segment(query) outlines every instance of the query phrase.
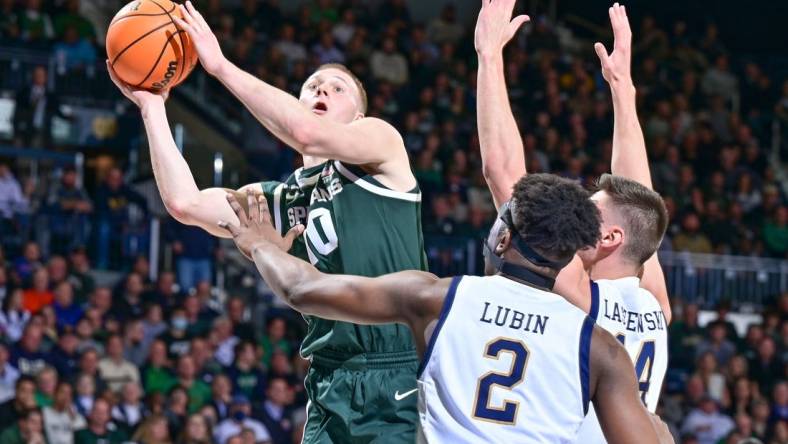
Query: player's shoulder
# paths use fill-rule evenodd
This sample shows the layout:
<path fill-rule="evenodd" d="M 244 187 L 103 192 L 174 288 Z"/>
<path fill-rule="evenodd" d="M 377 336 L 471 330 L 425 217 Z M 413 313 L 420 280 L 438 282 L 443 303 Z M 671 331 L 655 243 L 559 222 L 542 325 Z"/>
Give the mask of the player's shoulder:
<path fill-rule="evenodd" d="M 396 148 L 403 147 L 404 149 L 404 140 L 398 130 L 390 123 L 382 119 L 375 117 L 364 117 L 351 123 L 351 125 L 373 131 L 380 136 L 384 136 L 386 141 Z"/>

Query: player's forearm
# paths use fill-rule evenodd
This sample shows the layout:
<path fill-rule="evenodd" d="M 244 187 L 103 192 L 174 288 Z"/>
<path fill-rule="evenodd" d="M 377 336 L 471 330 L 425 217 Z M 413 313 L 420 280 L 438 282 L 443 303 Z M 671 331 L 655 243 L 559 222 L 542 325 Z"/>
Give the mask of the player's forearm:
<path fill-rule="evenodd" d="M 301 105 L 297 99 L 286 92 L 274 87 L 244 71 L 227 60 L 215 75 L 244 105 L 257 119 L 260 123 L 282 141 L 303 154 L 305 148 L 310 142 L 307 138 L 308 129 L 314 128 L 321 123 L 315 115 Z"/>
<path fill-rule="evenodd" d="M 614 174 L 634 180 L 650 188 L 652 184 L 644 135 L 637 115 L 636 104 L 636 90 L 631 81 L 617 80 L 611 84 L 614 114 L 614 127 L 611 171 Z"/>
<path fill-rule="evenodd" d="M 504 63 L 502 53 L 492 55 L 479 55 L 479 63 L 477 89 L 477 117 L 484 176 L 493 195 L 496 208 L 510 198 L 512 188 L 516 181 L 526 173 L 523 143 L 509 103 L 504 74 Z"/>
<path fill-rule="evenodd" d="M 151 102 L 141 108 L 143 120 L 148 138 L 152 167 L 156 183 L 164 204 L 170 214 L 181 223 L 200 226 L 216 236 L 227 237 L 226 231 L 216 227 L 216 221 L 221 219 L 236 222 L 237 219 L 226 201 L 225 194 L 223 190 L 201 192 L 197 186 L 188 165 L 175 144 L 171 134 L 163 102 Z"/>
<path fill-rule="evenodd" d="M 294 309 L 303 312 L 308 302 L 307 297 L 306 284 L 321 278 L 322 274 L 314 266 L 283 251 L 274 243 L 263 240 L 252 247 L 252 258 L 259 272 L 272 291 Z"/>

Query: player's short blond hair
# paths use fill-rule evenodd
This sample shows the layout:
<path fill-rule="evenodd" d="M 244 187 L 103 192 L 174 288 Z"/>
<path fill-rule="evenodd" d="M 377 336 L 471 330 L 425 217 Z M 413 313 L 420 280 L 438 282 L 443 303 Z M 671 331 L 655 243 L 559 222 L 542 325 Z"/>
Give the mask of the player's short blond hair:
<path fill-rule="evenodd" d="M 366 91 L 362 83 L 358 77 L 346 66 L 342 64 L 338 63 L 328 63 L 322 65 L 317 68 L 316 72 L 318 72 L 327 69 L 336 69 L 348 75 L 353 80 L 357 87 L 359 91 L 361 101 L 360 106 L 360 110 L 362 114 L 366 114 L 368 106 L 368 99 Z"/>

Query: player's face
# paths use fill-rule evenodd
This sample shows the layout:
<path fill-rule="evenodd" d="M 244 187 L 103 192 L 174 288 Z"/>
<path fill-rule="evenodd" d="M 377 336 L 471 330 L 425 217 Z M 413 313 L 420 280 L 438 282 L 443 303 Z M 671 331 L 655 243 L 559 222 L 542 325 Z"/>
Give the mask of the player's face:
<path fill-rule="evenodd" d="M 360 111 L 360 91 L 351 77 L 343 71 L 333 68 L 328 68 L 316 72 L 303 84 L 299 101 L 317 115 L 328 118 L 339 123 L 349 123 L 364 116 Z"/>

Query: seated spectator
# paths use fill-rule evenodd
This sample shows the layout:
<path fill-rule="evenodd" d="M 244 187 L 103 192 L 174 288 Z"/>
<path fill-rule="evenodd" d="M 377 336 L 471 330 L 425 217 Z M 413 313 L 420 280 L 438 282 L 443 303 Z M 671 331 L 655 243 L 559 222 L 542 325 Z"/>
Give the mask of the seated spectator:
<path fill-rule="evenodd" d="M 210 320 L 208 315 L 201 305 L 201 300 L 195 295 L 193 294 L 188 296 L 184 299 L 182 304 L 187 321 L 189 326 L 187 330 L 190 337 L 204 336 L 210 329 Z"/>
<path fill-rule="evenodd" d="M 20 372 L 9 363 L 9 352 L 7 346 L 0 342 L 0 404 L 14 398 L 16 382 L 20 376 Z"/>
<path fill-rule="evenodd" d="M 0 441 L 4 444 L 46 444 L 46 440 L 44 436 L 43 423 L 40 410 L 36 409 L 28 409 L 18 419 L 16 424 L 11 427 L 7 428 L 0 433 Z"/>
<path fill-rule="evenodd" d="M 214 409 L 218 420 L 221 421 L 229 417 L 232 398 L 232 382 L 226 374 L 220 373 L 215 376 L 211 386 L 211 405 Z"/>
<path fill-rule="evenodd" d="M 25 328 L 22 337 L 12 348 L 10 363 L 19 370 L 22 375 L 35 375 L 47 365 L 46 360 L 46 356 L 42 350 L 42 329 L 38 324 L 32 323 L 28 323 Z"/>
<path fill-rule="evenodd" d="M 726 366 L 729 360 L 736 352 L 736 348 L 733 342 L 728 340 L 726 326 L 722 321 L 715 322 L 708 326 L 709 338 L 705 340 L 697 346 L 696 355 L 701 356 L 707 353 L 711 353 L 714 357 L 720 366 Z"/>
<path fill-rule="evenodd" d="M 69 257 L 70 266 L 71 266 L 70 272 L 72 277 L 71 281 L 74 286 L 75 294 L 75 300 L 80 304 L 84 304 L 87 300 L 89 295 L 95 291 L 95 281 L 91 273 L 90 261 L 84 247 L 78 246 L 71 250 Z"/>
<path fill-rule="evenodd" d="M 690 212 L 682 219 L 682 231 L 673 238 L 673 248 L 677 251 L 686 251 L 694 253 L 702 253 L 711 254 L 713 251 L 711 243 L 706 235 L 700 231 L 700 221 L 697 214 Z"/>
<path fill-rule="evenodd" d="M 266 393 L 265 399 L 259 409 L 252 416 L 259 418 L 271 435 L 271 440 L 273 444 L 286 444 L 290 443 L 293 430 L 292 410 L 291 406 L 293 402 L 293 393 L 287 381 L 282 378 L 270 379 Z"/>
<path fill-rule="evenodd" d="M 320 34 L 319 42 L 313 46 L 312 50 L 318 63 L 322 64 L 337 63 L 345 63 L 345 56 L 341 50 L 335 45 L 333 36 L 329 33 Z"/>
<path fill-rule="evenodd" d="M 233 335 L 245 341 L 254 341 L 255 337 L 254 327 L 250 321 L 250 314 L 248 309 L 244 300 L 238 297 L 231 297 L 227 302 L 227 315 L 233 326 Z"/>
<path fill-rule="evenodd" d="M 61 381 L 57 386 L 52 407 L 44 407 L 43 412 L 43 421 L 47 442 L 49 444 L 70 444 L 74 443 L 74 433 L 78 430 L 85 428 L 87 424 L 84 417 L 77 412 L 73 402 L 73 390 L 69 382 Z"/>
<path fill-rule="evenodd" d="M 144 341 L 145 338 L 142 320 L 136 319 L 127 322 L 124 327 L 123 346 L 123 350 L 124 359 L 132 363 L 135 367 L 140 368 L 144 364 L 148 354 L 150 343 Z"/>
<path fill-rule="evenodd" d="M 148 304 L 145 310 L 145 316 L 142 321 L 143 337 L 143 343 L 152 343 L 155 338 L 156 338 L 167 330 L 167 324 L 164 320 L 163 311 L 160 305 L 156 304 Z"/>
<path fill-rule="evenodd" d="M 268 320 L 266 330 L 267 334 L 263 335 L 260 339 L 259 344 L 263 351 L 262 363 L 265 368 L 270 368 L 271 359 L 275 351 L 280 351 L 289 356 L 293 352 L 290 343 L 285 339 L 286 329 L 286 321 L 280 317 L 274 317 Z"/>
<path fill-rule="evenodd" d="M 204 337 L 196 337 L 191 340 L 189 353 L 194 360 L 198 375 L 201 380 L 207 384 L 211 384 L 215 375 L 219 374 L 223 372 L 223 368 L 213 357 L 213 351 L 209 342 Z"/>
<path fill-rule="evenodd" d="M 202 281 L 213 282 L 213 256 L 217 243 L 215 237 L 198 227 L 184 225 L 179 223 L 174 226 L 173 241 L 173 252 L 176 256 L 176 267 L 179 285 L 182 292 L 188 292 Z"/>
<path fill-rule="evenodd" d="M 142 213 L 142 220 L 147 217 L 147 203 L 144 197 L 132 189 L 124 183 L 123 173 L 118 168 L 112 168 L 96 191 L 94 198 L 94 205 L 96 217 L 97 244 L 97 268 L 106 269 L 110 266 L 115 269 L 128 259 L 123 256 L 124 249 L 122 242 L 130 227 L 132 222 L 130 211 L 133 206 Z"/>
<path fill-rule="evenodd" d="M 147 363 L 142 369 L 141 373 L 143 386 L 146 393 L 157 393 L 166 394 L 177 383 L 176 379 L 169 366 L 167 358 L 167 351 L 166 344 L 160 340 L 155 340 L 151 345 L 149 352 Z"/>
<path fill-rule="evenodd" d="M 181 356 L 178 360 L 177 369 L 177 384 L 186 391 L 189 401 L 188 406 L 188 410 L 191 414 L 196 411 L 209 401 L 211 397 L 211 390 L 209 386 L 196 377 L 196 370 L 193 359 L 189 354 Z"/>
<path fill-rule="evenodd" d="M 78 413 L 85 417 L 89 415 L 93 408 L 96 397 L 96 382 L 94 376 L 87 374 L 81 374 L 77 377 L 75 386 L 77 395 L 75 401 L 75 407 Z"/>
<path fill-rule="evenodd" d="M 32 286 L 24 291 L 22 303 L 24 309 L 32 314 L 40 312 L 43 307 L 54 303 L 54 296 L 49 287 L 49 276 L 46 268 L 41 267 L 35 271 L 32 277 Z"/>
<path fill-rule="evenodd" d="M 31 316 L 29 312 L 24 309 L 23 304 L 23 291 L 20 289 L 16 289 L 9 294 L 2 302 L 2 311 L 0 311 L 0 331 L 5 339 L 11 343 L 16 343 L 22 336 L 23 331 Z"/>
<path fill-rule="evenodd" d="M 387 38 L 383 41 L 381 50 L 377 50 L 373 52 L 370 62 L 371 70 L 373 75 L 377 80 L 386 81 L 396 86 L 401 86 L 407 82 L 409 74 L 407 60 L 401 52 L 397 51 L 396 42 L 393 38 Z"/>
<path fill-rule="evenodd" d="M 64 169 L 59 185 L 48 199 L 48 206 L 50 210 L 50 250 L 55 253 L 64 254 L 75 247 L 86 244 L 87 239 L 87 230 L 88 216 L 92 211 L 92 204 L 86 191 L 78 185 L 76 170 L 72 167 Z"/>
<path fill-rule="evenodd" d="M 251 407 L 248 399 L 242 395 L 237 395 L 233 397 L 230 414 L 230 417 L 219 423 L 214 430 L 214 437 L 218 444 L 226 444 L 232 436 L 238 435 L 245 428 L 251 429 L 254 433 L 255 437 L 255 442 L 265 442 L 271 440 L 270 434 L 263 424 L 259 421 L 250 417 L 251 413 Z"/>
<path fill-rule="evenodd" d="M 179 290 L 174 273 L 170 272 L 163 272 L 159 275 L 154 289 L 147 292 L 143 295 L 143 299 L 148 303 L 153 303 L 162 307 L 165 315 L 169 315 L 174 308 L 183 304 L 183 294 Z"/>
<path fill-rule="evenodd" d="M 462 36 L 464 32 L 463 26 L 456 21 L 456 7 L 452 4 L 447 4 L 443 9 L 439 17 L 432 20 L 429 24 L 427 31 L 431 41 L 440 45 L 446 43 L 456 44 Z"/>
<path fill-rule="evenodd" d="M 105 383 L 101 378 L 98 364 L 99 362 L 99 353 L 94 349 L 87 349 L 82 352 L 79 361 L 79 376 L 86 375 L 90 376 L 93 380 L 96 387 L 96 393 L 102 393 L 106 387 Z"/>
<path fill-rule="evenodd" d="M 133 441 L 141 443 L 152 443 L 169 444 L 171 443 L 167 420 L 166 416 L 160 415 L 152 415 L 147 417 L 134 434 L 132 438 Z"/>
<path fill-rule="evenodd" d="M 188 415 L 188 410 L 190 402 L 188 394 L 184 388 L 176 385 L 170 392 L 167 401 L 167 405 L 164 414 L 166 415 L 170 429 L 170 434 L 176 436 L 180 433 Z"/>
<path fill-rule="evenodd" d="M 141 401 L 141 390 L 139 384 L 135 382 L 127 382 L 122 388 L 120 401 L 112 408 L 112 417 L 116 425 L 128 435 L 132 434 L 142 420 L 145 413 L 143 404 Z"/>
<path fill-rule="evenodd" d="M 215 347 L 215 352 L 214 357 L 223 367 L 228 367 L 234 362 L 234 347 L 241 340 L 233 334 L 233 326 L 230 320 L 225 317 L 221 317 L 214 320 L 213 326 L 210 337 Z"/>
<path fill-rule="evenodd" d="M 36 397 L 36 403 L 38 408 L 48 407 L 53 405 L 55 394 L 58 384 L 58 375 L 54 367 L 46 366 L 36 375 L 37 389 L 35 397 Z"/>
<path fill-rule="evenodd" d="M 138 318 L 144 316 L 144 301 L 143 297 L 144 291 L 143 278 L 139 274 L 131 272 L 126 278 L 125 284 L 120 294 L 115 297 L 112 305 L 111 312 L 116 319 L 125 320 L 132 318 Z"/>
<path fill-rule="evenodd" d="M 76 327 L 77 322 L 83 315 L 83 311 L 81 307 L 77 305 L 74 301 L 73 289 L 71 283 L 67 281 L 63 281 L 55 287 L 54 303 L 53 306 L 57 322 L 59 328 L 67 327 L 70 329 Z"/>
<path fill-rule="evenodd" d="M 105 381 L 109 389 L 115 393 L 120 392 L 124 385 L 131 382 L 137 384 L 140 382 L 140 378 L 139 369 L 130 362 L 124 359 L 123 354 L 123 339 L 118 335 L 112 335 L 107 340 L 106 357 L 100 360 L 98 364 L 99 372 L 103 381 Z"/>
<path fill-rule="evenodd" d="M 47 362 L 53 365 L 62 379 L 69 380 L 76 375 L 78 368 L 79 355 L 77 348 L 79 344 L 77 336 L 71 330 L 65 330 L 59 335 L 57 344 L 48 354 Z"/>
<path fill-rule="evenodd" d="M 166 331 L 157 337 L 167 345 L 168 357 L 171 359 L 175 359 L 187 353 L 189 349 L 191 338 L 188 332 L 188 321 L 183 308 L 176 308 L 173 312 L 170 321 L 170 328 Z"/>
<path fill-rule="evenodd" d="M 211 444 L 213 441 L 213 435 L 210 424 L 204 415 L 200 414 L 192 414 L 189 417 L 181 435 L 177 442 L 180 444 Z"/>
<path fill-rule="evenodd" d="M 243 341 L 236 345 L 235 350 L 235 361 L 234 365 L 226 369 L 226 373 L 233 383 L 233 393 L 243 395 L 250 399 L 254 399 L 257 396 L 262 393 L 265 386 L 265 377 L 259 366 L 254 343 Z"/>
<path fill-rule="evenodd" d="M 710 397 L 706 397 L 700 401 L 699 407 L 694 409 L 689 413 L 684 421 L 681 429 L 682 433 L 692 433 L 697 439 L 699 444 L 716 444 L 718 440 L 724 438 L 730 431 L 734 429 L 734 423 L 731 418 L 719 412 L 719 408 L 716 402 Z"/>
<path fill-rule="evenodd" d="M 763 230 L 764 245 L 769 255 L 778 258 L 786 258 L 786 253 L 788 253 L 788 207 L 784 206 L 780 206 L 771 217 L 768 218 L 764 225 Z"/>
<path fill-rule="evenodd" d="M 760 383 L 760 387 L 763 393 L 770 393 L 779 376 L 784 374 L 784 365 L 780 362 L 781 358 L 777 355 L 775 341 L 771 337 L 767 336 L 763 338 L 758 346 L 757 356 L 749 362 L 750 378 Z"/>
<path fill-rule="evenodd" d="M 125 434 L 121 431 L 116 429 L 111 422 L 110 409 L 110 405 L 104 398 L 97 398 L 94 403 L 87 419 L 87 427 L 76 432 L 74 436 L 75 444 L 104 442 L 115 443 L 124 442 L 127 438 Z"/>
<path fill-rule="evenodd" d="M 29 204 L 28 200 L 24 195 L 20 184 L 6 164 L 0 163 L 0 206 L 0 228 L 2 228 L 4 233 L 18 233 L 18 227 L 15 217 L 18 212 L 25 211 Z M 32 273 L 32 269 L 36 264 L 38 251 L 35 249 L 35 256 L 31 258 L 33 252 L 28 250 L 28 245 L 35 244 L 31 242 L 25 246 L 25 254 L 18 260 L 19 264 L 15 264 L 16 271 L 20 278 L 25 279 Z M 15 123 L 14 127 L 16 131 L 22 131 L 23 127 L 18 130 Z M 16 103 L 21 104 L 25 102 L 17 101 Z M 15 117 L 20 113 L 16 112 Z M 3 236 L 0 240 L 5 240 Z"/>
<path fill-rule="evenodd" d="M 31 376 L 23 375 L 16 380 L 15 386 L 14 397 L 0 404 L 0 430 L 3 430 L 14 425 L 19 418 L 28 410 L 36 408 L 35 392 L 36 388 L 35 380 Z"/>
<path fill-rule="evenodd" d="M 80 38 L 85 39 L 89 42 L 95 41 L 96 33 L 92 23 L 80 14 L 80 0 L 67 0 L 65 3 L 65 10 L 56 16 L 54 20 L 54 29 L 55 33 L 58 38 L 63 38 L 66 32 L 68 27 L 72 27 L 77 30 L 77 33 Z"/>
<path fill-rule="evenodd" d="M 772 423 L 778 421 L 788 421 L 788 383 L 784 381 L 775 384 L 772 394 L 773 405 L 770 420 Z"/>
<path fill-rule="evenodd" d="M 45 12 L 42 11 L 42 2 L 39 0 L 26 0 L 26 5 L 19 17 L 19 24 L 23 40 L 36 45 L 43 45 L 45 41 L 54 37 L 54 32 L 50 16 Z"/>

